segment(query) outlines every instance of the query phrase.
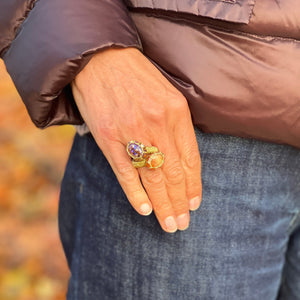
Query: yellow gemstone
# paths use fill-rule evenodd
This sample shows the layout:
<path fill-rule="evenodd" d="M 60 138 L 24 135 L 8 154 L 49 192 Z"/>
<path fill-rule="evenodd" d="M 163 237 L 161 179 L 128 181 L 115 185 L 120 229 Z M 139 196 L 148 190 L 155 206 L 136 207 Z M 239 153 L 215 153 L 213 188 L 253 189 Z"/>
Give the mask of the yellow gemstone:
<path fill-rule="evenodd" d="M 160 152 L 156 152 L 158 153 L 154 153 L 150 155 L 149 155 L 146 161 L 146 166 L 151 169 L 155 169 L 161 167 L 164 161 L 164 154 Z"/>

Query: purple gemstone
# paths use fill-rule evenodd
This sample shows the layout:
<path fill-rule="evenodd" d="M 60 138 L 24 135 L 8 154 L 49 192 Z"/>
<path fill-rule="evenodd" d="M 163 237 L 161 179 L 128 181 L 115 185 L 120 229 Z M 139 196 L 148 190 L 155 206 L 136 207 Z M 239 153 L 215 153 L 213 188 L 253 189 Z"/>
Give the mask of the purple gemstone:
<path fill-rule="evenodd" d="M 143 150 L 141 146 L 135 143 L 130 143 L 128 146 L 128 151 L 134 159 L 135 158 L 141 158 L 143 155 Z"/>

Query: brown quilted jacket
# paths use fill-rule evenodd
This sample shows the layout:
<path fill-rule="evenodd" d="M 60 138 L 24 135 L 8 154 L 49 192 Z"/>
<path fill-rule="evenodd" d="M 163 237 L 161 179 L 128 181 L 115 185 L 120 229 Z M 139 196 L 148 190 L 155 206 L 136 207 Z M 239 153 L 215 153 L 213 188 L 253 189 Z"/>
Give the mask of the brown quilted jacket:
<path fill-rule="evenodd" d="M 69 84 L 86 64 L 95 52 L 108 47 L 135 47 L 141 50 L 186 97 L 190 107 L 194 124 L 204 131 L 224 133 L 244 137 L 249 137 L 300 147 L 300 0 L 115 0 L 0 0 L 0 53 L 34 123 L 39 127 L 45 127 L 56 124 L 79 124 L 83 122 L 74 102 Z"/>

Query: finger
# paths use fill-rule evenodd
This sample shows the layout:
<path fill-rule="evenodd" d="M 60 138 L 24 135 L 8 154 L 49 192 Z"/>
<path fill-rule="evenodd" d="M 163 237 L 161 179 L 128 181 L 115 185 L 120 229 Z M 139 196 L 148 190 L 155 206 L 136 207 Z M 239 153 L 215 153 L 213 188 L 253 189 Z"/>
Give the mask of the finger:
<path fill-rule="evenodd" d="M 140 168 L 139 171 L 142 182 L 145 189 L 152 203 L 154 211 L 159 222 L 163 230 L 167 232 L 173 232 L 177 231 L 176 216 L 171 202 L 167 193 L 166 186 L 164 181 L 164 177 L 161 169 L 151 170 L 147 168 Z"/>
<path fill-rule="evenodd" d="M 147 215 L 151 214 L 152 210 L 152 205 L 150 200 L 141 183 L 137 169 L 134 168 L 128 155 L 126 151 L 126 146 L 120 143 L 113 143 L 108 147 L 104 147 L 103 152 L 111 166 L 118 180 L 130 203 L 136 211 L 142 215 Z"/>
<path fill-rule="evenodd" d="M 197 142 L 195 134 L 194 128 L 191 121 L 185 119 L 185 124 L 176 128 L 178 136 L 184 137 L 176 140 L 177 145 L 181 158 L 183 168 L 185 173 L 186 191 L 186 195 L 189 202 L 189 206 L 190 210 L 194 210 L 198 209 L 201 203 L 202 195 L 201 167 L 201 160 Z"/>
<path fill-rule="evenodd" d="M 165 162 L 162 168 L 163 172 L 168 195 L 172 203 L 173 208 L 176 215 L 176 218 L 178 229 L 183 230 L 187 229 L 189 225 L 189 207 L 188 200 L 186 194 L 186 189 L 185 172 L 183 168 L 181 163 L 179 154 L 175 144 L 170 141 L 167 145 L 165 143 L 166 151 Z"/>

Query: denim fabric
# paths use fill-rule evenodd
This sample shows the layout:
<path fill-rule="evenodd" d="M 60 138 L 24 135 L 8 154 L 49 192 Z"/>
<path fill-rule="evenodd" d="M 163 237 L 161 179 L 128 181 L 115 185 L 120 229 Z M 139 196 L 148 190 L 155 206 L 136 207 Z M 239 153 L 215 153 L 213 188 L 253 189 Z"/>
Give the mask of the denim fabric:
<path fill-rule="evenodd" d="M 163 300 L 208 299 L 227 300 L 269 300 L 278 299 L 293 300 L 300 299 L 300 150 L 292 147 L 222 135 L 202 133 L 196 130 L 202 161 L 203 199 L 200 209 L 191 213 L 191 222 L 188 230 L 171 234 L 163 232 L 153 214 L 147 217 L 139 216 L 129 204 L 108 163 L 90 134 L 81 137 L 76 135 L 62 185 L 59 214 L 60 234 L 71 272 L 67 300 L 109 300 L 120 299 Z"/>

